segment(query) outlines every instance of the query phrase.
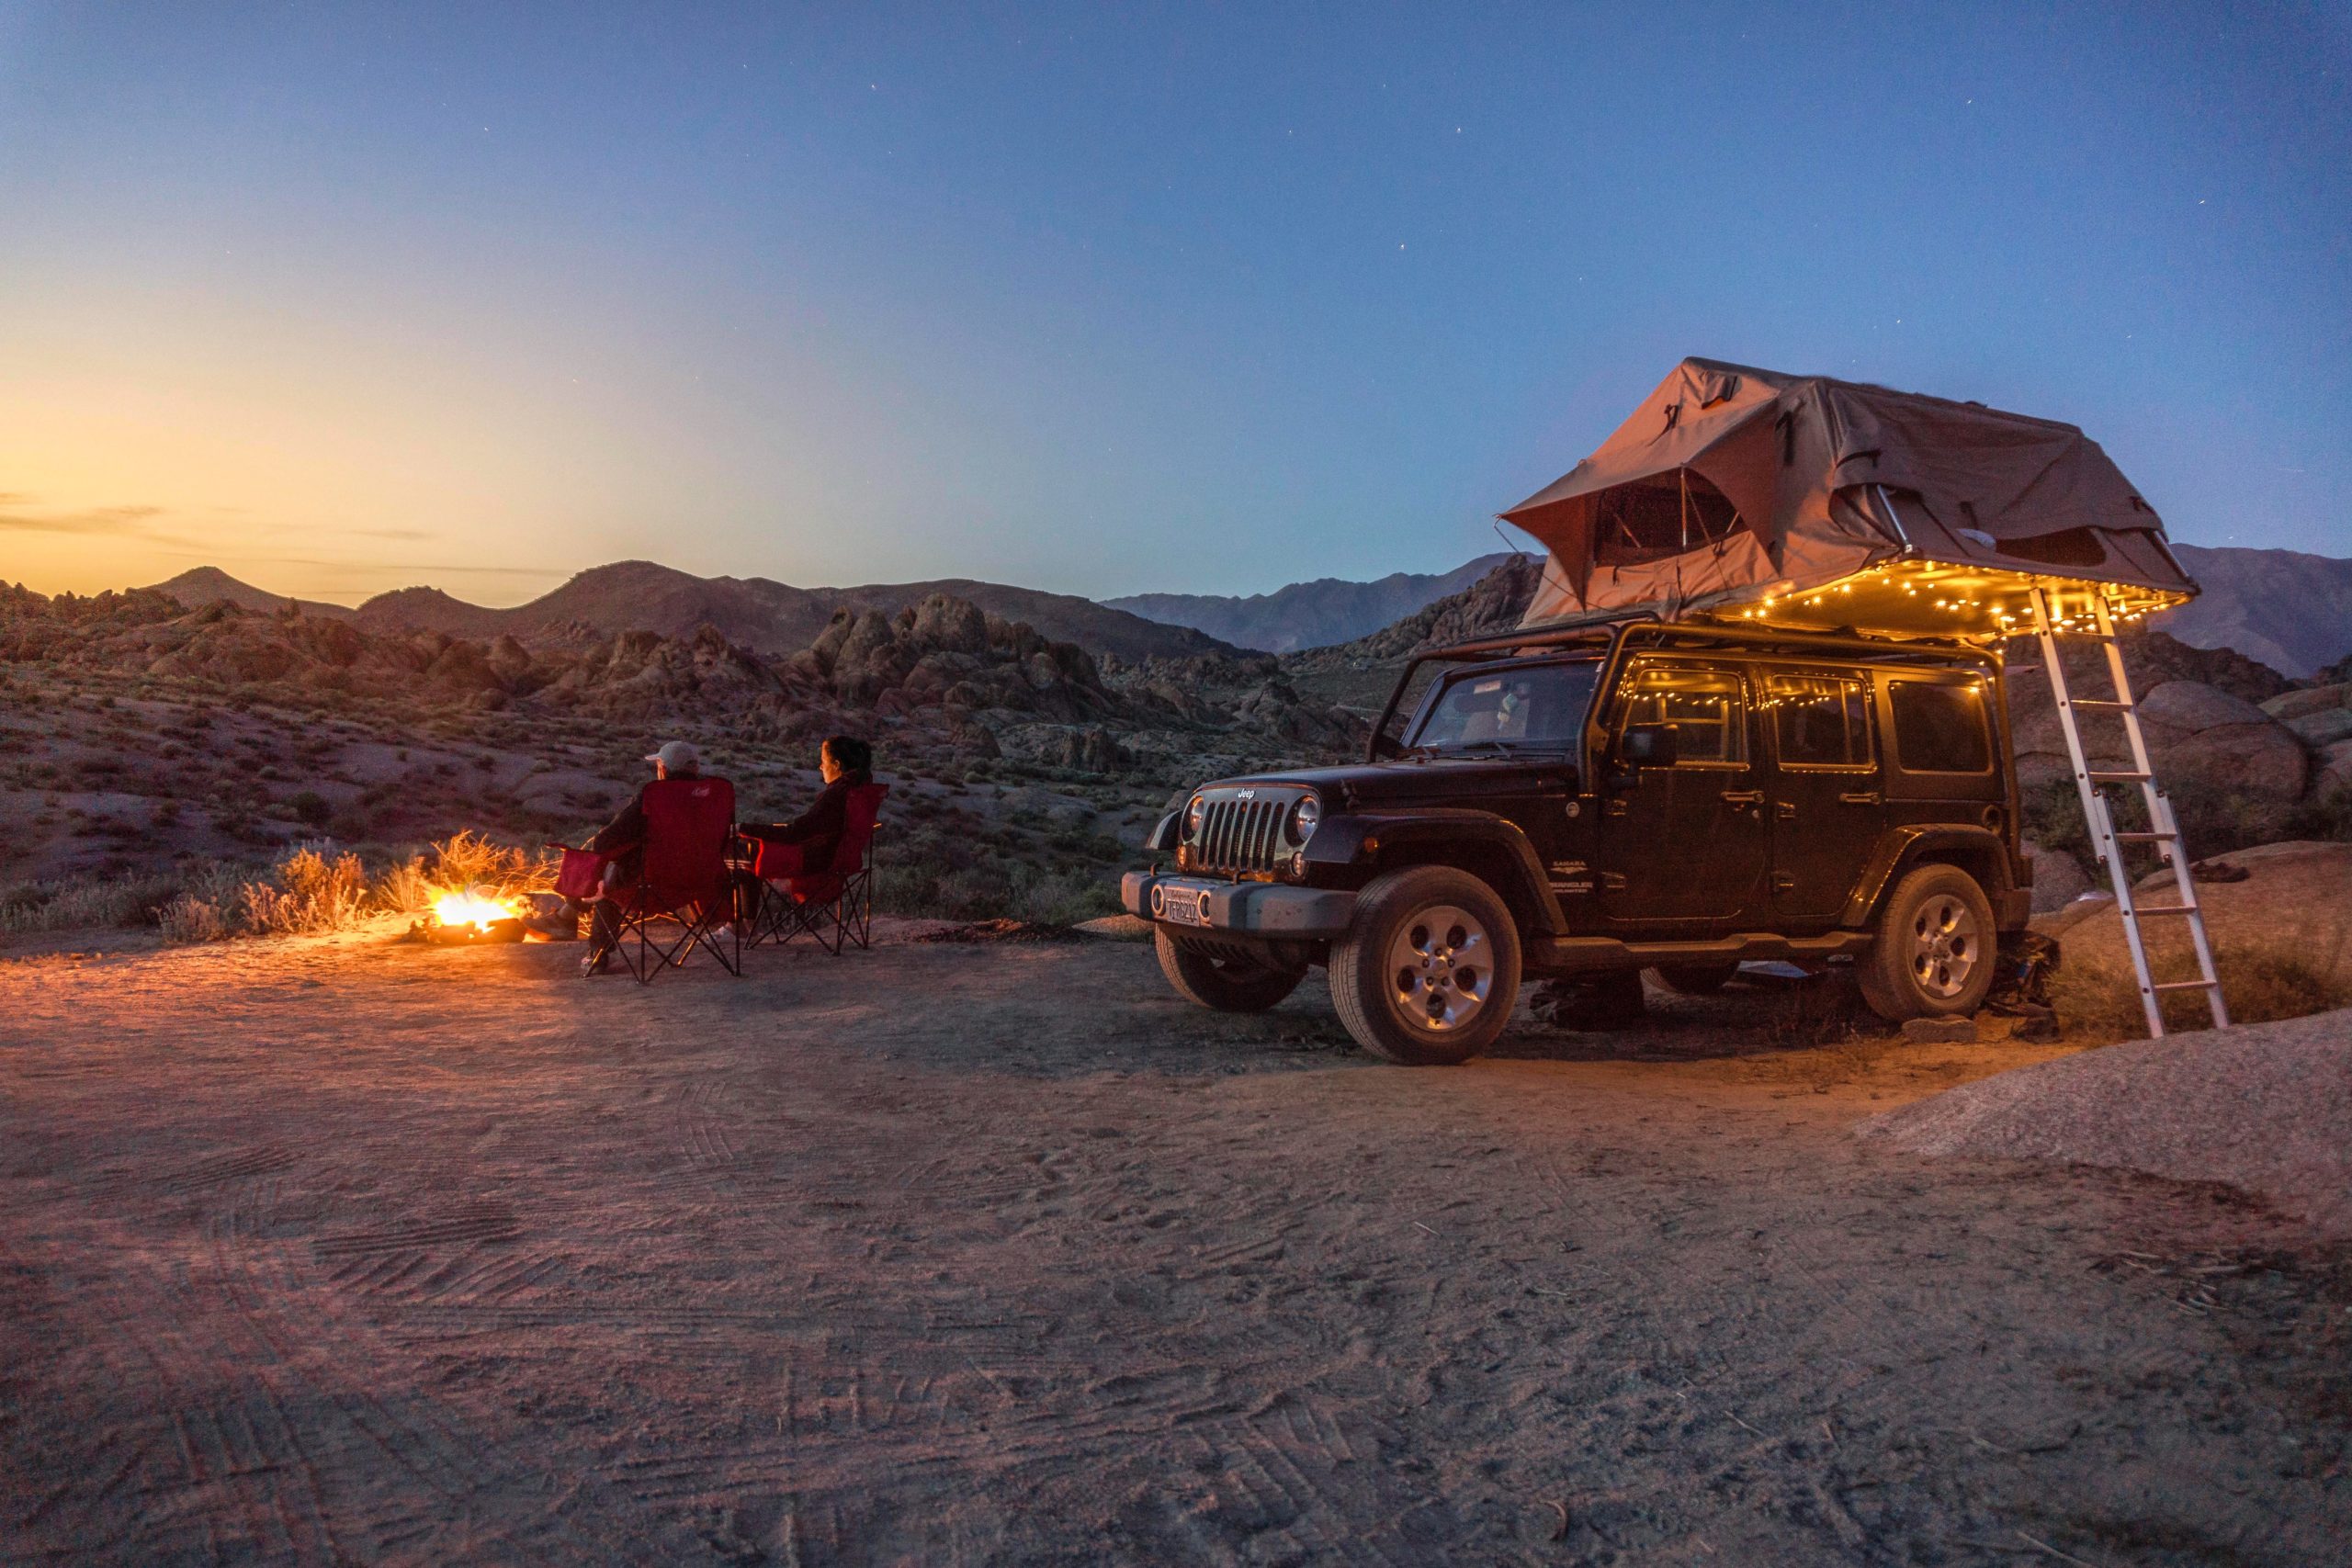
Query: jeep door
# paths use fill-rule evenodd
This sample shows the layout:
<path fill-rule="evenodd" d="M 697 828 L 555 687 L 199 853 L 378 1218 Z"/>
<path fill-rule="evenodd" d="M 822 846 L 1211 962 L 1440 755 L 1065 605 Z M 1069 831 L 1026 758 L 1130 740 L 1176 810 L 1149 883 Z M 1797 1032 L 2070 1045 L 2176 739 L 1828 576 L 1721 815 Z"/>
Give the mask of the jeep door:
<path fill-rule="evenodd" d="M 1611 762 L 1603 780 L 1600 864 L 1603 908 L 1610 924 L 1670 937 L 1661 927 L 1683 922 L 1722 927 L 1763 914 L 1769 837 L 1762 807 L 1765 797 L 1751 743 L 1748 694 L 1740 666 L 1646 655 L 1632 662 L 1620 684 L 1607 729 L 1609 758 L 1622 756 L 1622 736 L 1628 724 L 1668 724 L 1676 728 L 1678 759 L 1672 766 L 1627 769 Z"/>
<path fill-rule="evenodd" d="M 1761 668 L 1765 729 L 1771 738 L 1775 773 L 1770 790 L 1771 808 L 1771 905 L 1778 924 L 1795 927 L 1834 925 L 1880 838 L 1886 819 L 1883 781 L 1873 733 L 1871 682 L 1853 670 Z"/>

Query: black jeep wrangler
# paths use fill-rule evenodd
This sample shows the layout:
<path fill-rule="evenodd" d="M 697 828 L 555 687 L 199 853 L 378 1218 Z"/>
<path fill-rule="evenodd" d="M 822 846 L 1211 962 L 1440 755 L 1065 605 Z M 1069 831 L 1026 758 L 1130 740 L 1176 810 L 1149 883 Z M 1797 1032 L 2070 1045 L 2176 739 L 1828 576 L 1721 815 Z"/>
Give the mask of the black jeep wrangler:
<path fill-rule="evenodd" d="M 1265 1010 L 1285 998 L 1313 964 L 1326 964 L 1340 1017 L 1365 1049 L 1397 1063 L 1455 1063 L 1480 1054 L 1505 1028 L 1522 979 L 1632 975 L 1645 968 L 1685 993 L 1719 988 L 1743 961 L 1850 962 L 1867 1004 L 1890 1021 L 1973 1012 L 1986 996 L 2001 936 L 2026 925 L 2031 875 L 2017 842 L 2018 802 L 1998 657 L 1960 645 L 1776 632 L 1726 625 L 1623 620 L 1600 626 L 1497 637 L 1419 655 L 1400 678 L 1362 765 L 1226 779 L 1201 787 L 1151 835 L 1155 869 L 1124 878 L 1125 908 L 1153 921 L 1160 964 L 1179 994 L 1219 1010 Z"/>

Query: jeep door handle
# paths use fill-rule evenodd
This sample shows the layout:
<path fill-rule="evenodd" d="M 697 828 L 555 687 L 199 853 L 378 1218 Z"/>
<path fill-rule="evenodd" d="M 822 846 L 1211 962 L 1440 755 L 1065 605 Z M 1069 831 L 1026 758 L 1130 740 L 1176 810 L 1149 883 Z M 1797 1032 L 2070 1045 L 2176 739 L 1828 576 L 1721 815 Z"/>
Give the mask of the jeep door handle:
<path fill-rule="evenodd" d="M 1722 792 L 1720 797 L 1723 801 L 1735 807 L 1760 805 L 1766 796 L 1762 789 L 1749 790 L 1726 790 Z"/>
<path fill-rule="evenodd" d="M 1775 818 L 1780 820 L 1793 820 L 1798 814 L 1796 803 L 1789 801 L 1775 801 Z"/>
<path fill-rule="evenodd" d="M 1877 806 L 1883 804 L 1883 798 L 1880 791 L 1841 793 L 1838 799 L 1844 804 L 1866 806 Z"/>

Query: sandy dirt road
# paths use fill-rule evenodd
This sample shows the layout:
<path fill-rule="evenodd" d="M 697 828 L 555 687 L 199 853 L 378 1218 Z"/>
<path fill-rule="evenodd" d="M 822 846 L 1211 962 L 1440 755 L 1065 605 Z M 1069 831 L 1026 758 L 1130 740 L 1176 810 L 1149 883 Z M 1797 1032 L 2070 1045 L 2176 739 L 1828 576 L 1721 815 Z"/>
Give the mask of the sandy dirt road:
<path fill-rule="evenodd" d="M 1498 1058 L 1451 1072 L 1390 1069 L 1347 1050 L 1316 985 L 1263 1019 L 1201 1014 L 1168 995 L 1147 948 L 1117 944 L 887 945 L 868 954 L 756 953 L 740 983 L 705 964 L 652 987 L 571 979 L 572 947 L 443 952 L 348 938 L 0 964 L 0 1562 L 926 1562 L 2331 1563 L 2352 1539 L 2344 1261 L 2226 1194 L 2098 1173 L 1918 1161 L 1857 1144 L 1862 1116 L 2022 1058 L 2011 1048 L 1777 1049 L 1760 1043 L 1755 998 L 1690 1003 L 1634 1042 L 1521 1028 Z"/>

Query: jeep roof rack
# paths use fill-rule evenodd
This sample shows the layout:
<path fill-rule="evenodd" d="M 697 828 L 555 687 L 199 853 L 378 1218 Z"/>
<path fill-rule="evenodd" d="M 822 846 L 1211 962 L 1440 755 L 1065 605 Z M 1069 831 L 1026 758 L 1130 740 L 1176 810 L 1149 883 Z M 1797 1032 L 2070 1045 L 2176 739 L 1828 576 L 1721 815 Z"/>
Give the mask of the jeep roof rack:
<path fill-rule="evenodd" d="M 1425 649 L 1412 656 L 1413 660 L 1466 660 L 1515 656 L 1587 642 L 1609 646 L 1648 629 L 1659 647 L 1736 647 L 1866 658 L 1891 662 L 1998 662 L 1998 653 L 1960 638 L 1926 637 L 1896 638 L 1846 629 L 1814 630 L 1700 616 L 1669 622 L 1649 610 L 1598 615 Z"/>

